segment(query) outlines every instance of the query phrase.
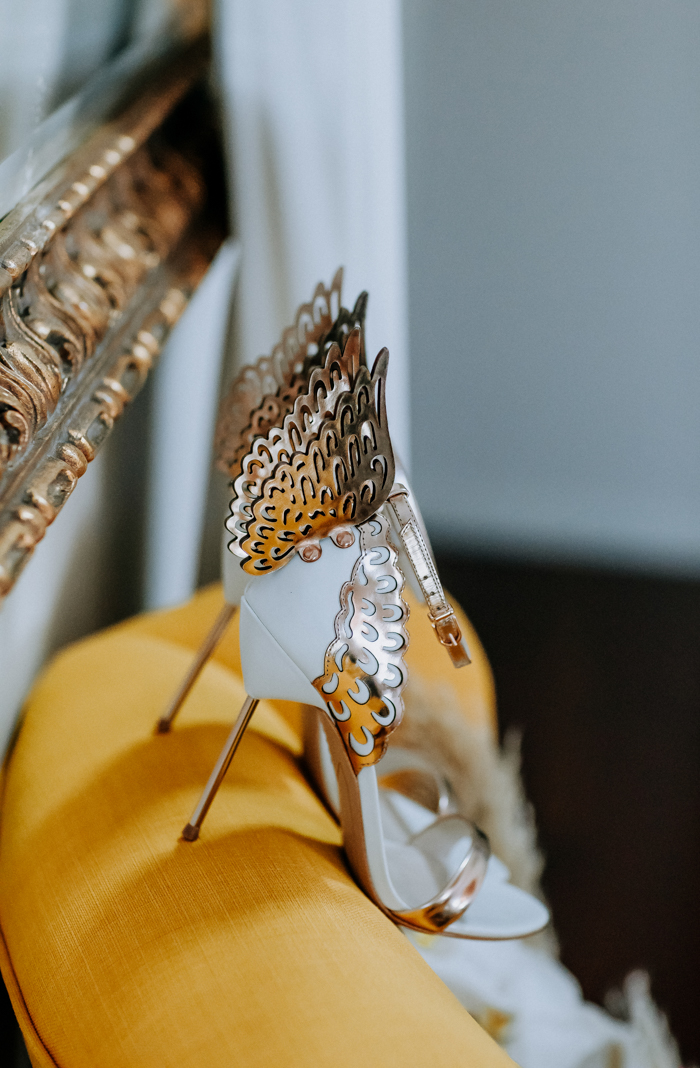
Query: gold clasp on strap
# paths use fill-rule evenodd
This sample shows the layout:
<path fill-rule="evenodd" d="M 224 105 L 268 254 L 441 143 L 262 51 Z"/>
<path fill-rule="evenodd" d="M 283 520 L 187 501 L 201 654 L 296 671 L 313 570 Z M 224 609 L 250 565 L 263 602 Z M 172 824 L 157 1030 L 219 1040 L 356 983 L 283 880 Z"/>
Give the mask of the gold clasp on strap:
<path fill-rule="evenodd" d="M 439 640 L 446 648 L 455 667 L 467 666 L 471 661 L 454 612 L 449 605 L 449 610 L 438 617 L 430 616 L 430 620 Z"/>

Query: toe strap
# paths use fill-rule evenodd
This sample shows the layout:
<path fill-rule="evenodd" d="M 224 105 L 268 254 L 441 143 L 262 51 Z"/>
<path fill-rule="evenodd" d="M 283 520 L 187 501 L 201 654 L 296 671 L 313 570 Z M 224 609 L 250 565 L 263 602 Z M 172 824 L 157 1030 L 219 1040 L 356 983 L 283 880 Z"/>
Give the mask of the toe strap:
<path fill-rule="evenodd" d="M 461 861 L 455 873 L 441 892 L 425 903 L 414 908 L 392 912 L 392 917 L 401 925 L 423 932 L 436 934 L 441 932 L 464 913 L 479 891 L 487 871 L 490 849 L 488 838 L 474 824 L 468 823 L 471 833 L 471 845 Z M 451 814 L 439 818 L 424 831 L 411 838 L 411 845 L 421 846 L 421 838 L 439 826 L 443 827 L 450 821 L 458 820 L 463 825 L 467 823 L 461 816 Z"/>

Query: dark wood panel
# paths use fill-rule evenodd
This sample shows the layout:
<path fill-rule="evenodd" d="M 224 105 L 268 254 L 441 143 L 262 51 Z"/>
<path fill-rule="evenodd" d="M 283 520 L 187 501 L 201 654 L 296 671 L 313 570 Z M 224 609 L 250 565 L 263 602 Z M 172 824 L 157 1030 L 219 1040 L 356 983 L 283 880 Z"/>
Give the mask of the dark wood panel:
<path fill-rule="evenodd" d="M 441 553 L 439 560 L 443 580 L 471 617 L 486 647 L 496 678 L 501 729 L 522 728 L 524 782 L 534 804 L 547 861 L 545 885 L 553 910 L 564 962 L 581 981 L 586 997 L 598 1001 L 633 968 L 649 969 L 654 997 L 667 1013 L 686 1059 L 700 1060 L 700 1000 L 698 974 L 700 950 L 700 583 L 555 567 L 522 565 Z"/>

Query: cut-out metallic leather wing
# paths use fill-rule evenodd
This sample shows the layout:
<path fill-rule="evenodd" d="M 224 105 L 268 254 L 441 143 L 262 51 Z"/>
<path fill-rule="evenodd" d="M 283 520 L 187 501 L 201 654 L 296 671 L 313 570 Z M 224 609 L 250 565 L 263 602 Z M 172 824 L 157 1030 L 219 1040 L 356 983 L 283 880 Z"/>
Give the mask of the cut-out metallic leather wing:
<path fill-rule="evenodd" d="M 304 543 L 315 543 L 342 527 L 356 526 L 371 517 L 389 497 L 394 481 L 394 459 L 387 426 L 385 394 L 388 350 L 380 351 L 371 373 L 360 361 L 362 340 L 359 328 L 351 333 L 343 353 L 335 343 L 328 350 L 323 368 L 312 371 L 307 392 L 298 398 L 281 428 L 275 427 L 266 438 L 258 438 L 243 461 L 241 473 L 234 483 L 234 498 L 227 527 L 236 536 L 228 548 L 244 560 L 242 567 L 250 574 L 262 574 L 280 567 Z"/>
<path fill-rule="evenodd" d="M 403 712 L 402 691 L 408 677 L 404 656 L 408 643 L 407 624 L 409 609 L 402 597 L 404 578 L 397 564 L 397 553 L 391 541 L 389 523 L 380 512 L 359 527 L 361 554 L 355 564 L 350 580 L 343 585 L 340 596 L 341 609 L 335 620 L 336 636 L 327 649 L 323 675 L 314 680 L 314 685 L 325 701 L 330 714 L 342 736 L 355 770 L 376 763 L 382 756 L 390 733 L 398 726 Z"/>
<path fill-rule="evenodd" d="M 319 282 L 311 302 L 299 306 L 294 324 L 286 329 L 271 354 L 244 368 L 232 383 L 221 405 L 215 435 L 216 466 L 233 477 L 239 472 L 242 459 L 250 450 L 255 438 L 266 437 L 274 426 L 280 426 L 285 416 L 292 411 L 296 398 L 308 390 L 309 376 L 315 367 L 322 366 L 327 348 L 333 343 L 338 344 L 342 352 L 351 329 L 363 327 L 368 294 L 361 293 L 351 312 L 341 306 L 341 293 L 343 270 L 339 268 L 329 289 Z"/>

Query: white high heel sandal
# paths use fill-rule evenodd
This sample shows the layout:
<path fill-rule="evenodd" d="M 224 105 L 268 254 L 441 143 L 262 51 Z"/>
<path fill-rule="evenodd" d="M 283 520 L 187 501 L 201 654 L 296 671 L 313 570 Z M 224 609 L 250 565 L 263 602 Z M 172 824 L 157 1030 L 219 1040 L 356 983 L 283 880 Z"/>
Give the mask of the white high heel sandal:
<path fill-rule="evenodd" d="M 401 595 L 404 581 L 390 534 L 387 501 L 397 514 L 403 545 L 416 570 L 437 634 L 456 661 L 465 662 L 457 620 L 447 604 L 404 488 L 394 488 L 394 461 L 386 425 L 384 390 L 388 353 L 382 350 L 371 373 L 361 362 L 361 334 L 355 329 L 342 352 L 334 345 L 310 376 L 308 393 L 299 396 L 283 425 L 256 439 L 235 482 L 229 529 L 235 536 L 231 546 L 251 578 L 241 602 L 240 636 L 244 681 L 248 697 L 183 837 L 194 840 L 259 698 L 297 700 L 318 710 L 327 747 L 325 775 L 329 792 L 335 779 L 346 852 L 357 879 L 382 910 L 406 928 L 458 937 L 518 937 L 541 929 L 549 918 L 542 904 L 507 883 L 504 868 L 489 860 L 488 842 L 478 829 L 454 812 L 423 818 L 416 805 L 404 815 L 404 837 L 387 834 L 375 768 L 402 713 L 401 692 L 406 682 L 407 607 Z"/>

